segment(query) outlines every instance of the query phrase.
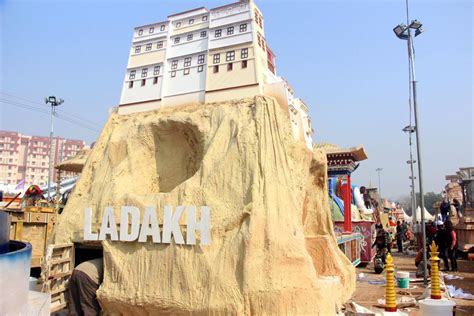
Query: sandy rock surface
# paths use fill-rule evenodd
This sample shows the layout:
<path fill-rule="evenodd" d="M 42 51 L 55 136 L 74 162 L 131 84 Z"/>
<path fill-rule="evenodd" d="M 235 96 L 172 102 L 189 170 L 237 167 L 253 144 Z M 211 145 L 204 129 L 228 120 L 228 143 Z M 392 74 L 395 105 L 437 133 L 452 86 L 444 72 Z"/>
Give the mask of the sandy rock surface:
<path fill-rule="evenodd" d="M 331 315 L 355 290 L 355 273 L 353 267 L 336 245 L 328 202 L 326 159 L 322 151 L 309 152 L 303 143 L 297 143 L 292 139 L 287 109 L 282 108 L 271 98 L 258 97 L 216 104 L 194 105 L 120 116 L 112 113 L 95 145 L 55 230 L 54 242 L 83 242 L 83 209 L 93 207 L 93 222 L 100 223 L 105 206 L 114 206 L 118 219 L 121 205 L 138 206 L 142 212 L 146 206 L 154 206 L 161 211 L 165 205 L 208 205 L 211 209 L 211 245 L 186 245 L 103 241 L 105 265 L 104 281 L 97 294 L 105 313 L 110 315 L 199 314 L 236 314 L 240 315 L 263 314 L 294 314 Z M 162 223 L 162 211 L 157 214 Z"/>

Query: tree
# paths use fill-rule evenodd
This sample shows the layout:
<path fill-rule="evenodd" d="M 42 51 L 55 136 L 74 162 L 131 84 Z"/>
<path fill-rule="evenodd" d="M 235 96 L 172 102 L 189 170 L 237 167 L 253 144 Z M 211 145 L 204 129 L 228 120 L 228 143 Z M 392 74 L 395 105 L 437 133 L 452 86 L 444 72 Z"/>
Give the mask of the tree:
<path fill-rule="evenodd" d="M 425 207 L 429 213 L 434 214 L 435 214 L 437 210 L 432 206 L 437 203 L 442 201 L 442 196 L 443 195 L 432 192 L 427 192 L 429 193 L 425 193 L 425 199 L 424 201 Z M 404 209 L 408 215 L 412 215 L 412 206 L 411 197 L 410 195 L 407 195 L 400 197 L 398 201 L 399 203 Z M 417 206 L 421 205 L 420 204 L 420 194 L 416 192 L 416 198 Z"/>

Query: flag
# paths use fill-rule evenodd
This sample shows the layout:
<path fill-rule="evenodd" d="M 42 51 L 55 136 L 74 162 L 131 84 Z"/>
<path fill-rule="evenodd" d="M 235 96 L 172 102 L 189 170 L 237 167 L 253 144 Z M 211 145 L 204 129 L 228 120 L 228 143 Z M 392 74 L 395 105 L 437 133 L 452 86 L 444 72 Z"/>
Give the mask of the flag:
<path fill-rule="evenodd" d="M 15 188 L 15 190 L 21 190 L 19 189 L 23 190 L 25 183 L 25 179 L 22 179 L 17 185 Z"/>

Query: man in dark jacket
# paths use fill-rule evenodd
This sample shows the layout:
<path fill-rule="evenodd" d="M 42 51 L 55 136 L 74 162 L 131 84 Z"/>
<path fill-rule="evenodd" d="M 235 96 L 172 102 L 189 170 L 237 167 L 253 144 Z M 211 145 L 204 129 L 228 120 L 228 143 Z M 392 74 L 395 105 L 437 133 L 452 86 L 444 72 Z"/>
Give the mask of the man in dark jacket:
<path fill-rule="evenodd" d="M 446 255 L 447 245 L 446 230 L 444 226 L 444 224 L 440 224 L 439 226 L 438 224 L 438 229 L 436 234 L 434 238 L 434 240 L 437 246 L 438 246 L 439 256 L 443 261 L 444 265 L 444 269 L 441 270 L 444 271 L 449 271 L 449 268 L 448 259 Z"/>

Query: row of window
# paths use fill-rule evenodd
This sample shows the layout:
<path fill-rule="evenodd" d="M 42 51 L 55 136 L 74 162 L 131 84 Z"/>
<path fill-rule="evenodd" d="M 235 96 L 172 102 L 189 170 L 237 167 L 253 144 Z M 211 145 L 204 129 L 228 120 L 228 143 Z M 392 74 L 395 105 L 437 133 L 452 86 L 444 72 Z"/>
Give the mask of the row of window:
<path fill-rule="evenodd" d="M 235 50 L 226 52 L 226 60 L 227 62 L 235 60 Z M 248 58 L 248 48 L 243 48 L 245 49 L 241 49 L 241 59 L 245 59 Z M 220 53 L 213 55 L 213 63 L 215 64 L 219 64 L 220 62 Z"/>
<path fill-rule="evenodd" d="M 153 77 L 153 85 L 156 85 L 158 82 L 158 77 Z M 145 86 L 146 84 L 147 79 L 141 79 L 141 86 Z M 128 87 L 131 88 L 133 88 L 134 84 L 134 81 L 129 81 Z"/>
<path fill-rule="evenodd" d="M 159 75 L 161 67 L 162 66 L 155 66 L 153 69 L 153 75 L 155 76 Z M 141 76 L 142 78 L 146 78 L 148 74 L 148 68 L 143 68 L 141 72 Z M 130 70 L 129 79 L 131 80 L 135 79 L 136 74 L 136 70 L 132 70 L 131 72 Z"/>
<path fill-rule="evenodd" d="M 156 49 L 162 49 L 164 44 L 164 42 L 163 41 L 159 41 L 157 42 L 156 43 Z M 152 50 L 153 44 L 155 43 L 147 43 L 145 47 L 145 51 L 149 51 Z M 139 45 L 135 46 L 135 53 L 140 53 L 141 51 L 142 45 Z"/>
<path fill-rule="evenodd" d="M 194 34 L 188 34 L 186 37 L 187 41 L 189 41 L 193 40 L 194 36 Z M 207 31 L 201 31 L 200 34 L 200 38 L 205 38 L 207 35 Z M 180 43 L 181 38 L 180 37 L 176 37 L 175 39 L 174 37 L 174 43 L 176 44 Z"/>
<path fill-rule="evenodd" d="M 241 68 L 243 69 L 247 68 L 248 64 L 247 60 L 242 60 L 241 63 Z M 231 71 L 234 69 L 233 64 L 235 63 L 228 63 L 227 66 L 227 71 Z M 197 68 L 197 73 L 203 72 L 205 66 L 201 65 L 200 64 Z M 186 75 L 185 76 L 190 74 L 190 68 L 184 68 L 183 71 L 183 75 Z M 218 73 L 220 68 L 219 69 L 219 65 L 214 65 L 213 68 L 213 73 Z M 170 74 L 171 78 L 172 78 L 176 77 L 176 70 L 172 70 Z M 147 79 L 141 79 L 141 86 L 146 86 Z M 129 81 L 129 86 L 128 84 L 129 89 L 134 87 L 134 81 Z M 155 86 L 158 82 L 158 77 L 154 77 L 153 79 L 153 83 Z"/>
<path fill-rule="evenodd" d="M 148 33 L 150 34 L 154 33 L 155 30 L 154 26 L 153 26 L 148 29 Z M 139 29 L 138 34 L 138 36 L 143 36 L 144 31 L 143 29 Z M 161 25 L 160 27 L 160 31 L 164 31 L 166 27 L 165 25 Z"/>
<path fill-rule="evenodd" d="M 195 21 L 195 20 L 196 19 L 192 18 L 188 20 L 188 25 L 193 25 Z M 205 16 L 202 16 L 202 21 L 204 22 L 208 20 L 208 16 L 207 15 L 203 15 Z M 176 22 L 175 26 L 177 27 L 175 28 L 180 28 L 182 24 L 181 22 Z"/>
<path fill-rule="evenodd" d="M 183 69 L 183 75 L 189 75 L 190 73 L 190 68 L 187 68 Z M 199 65 L 197 68 L 197 72 L 200 73 L 198 72 L 203 72 L 204 68 L 204 66 L 203 65 Z M 172 70 L 174 71 L 171 71 L 171 76 L 172 78 L 176 77 L 176 70 Z"/>
<path fill-rule="evenodd" d="M 205 59 L 205 55 L 203 54 L 199 55 L 198 54 L 197 63 L 199 65 L 204 64 Z M 184 67 L 189 67 L 191 66 L 192 58 L 193 57 L 186 57 L 184 60 Z M 172 70 L 176 70 L 178 66 L 178 60 L 173 60 L 171 64 L 171 68 Z"/>
<path fill-rule="evenodd" d="M 263 28 L 263 17 L 259 14 L 257 10 L 255 10 L 255 21 L 257 25 L 259 25 L 262 30 Z"/>
<path fill-rule="evenodd" d="M 266 50 L 266 46 L 265 39 L 259 34 L 261 33 L 257 33 L 257 40 L 258 44 L 263 50 L 264 51 Z"/>
<path fill-rule="evenodd" d="M 239 31 L 240 33 L 248 31 L 247 30 L 247 24 L 240 24 L 239 29 Z M 222 29 L 217 29 L 216 31 L 215 29 L 214 36 L 216 38 L 220 38 L 222 35 Z M 233 35 L 234 33 L 234 26 L 229 26 L 231 27 L 227 27 L 227 35 Z"/>
<path fill-rule="evenodd" d="M 243 69 L 247 68 L 248 62 L 247 64 L 247 60 L 242 60 L 241 63 L 241 68 Z M 233 65 L 234 63 L 230 62 L 232 63 L 227 63 L 227 71 L 232 71 L 233 69 Z M 213 73 L 218 73 L 219 71 L 219 65 L 214 65 L 213 68 Z"/>

